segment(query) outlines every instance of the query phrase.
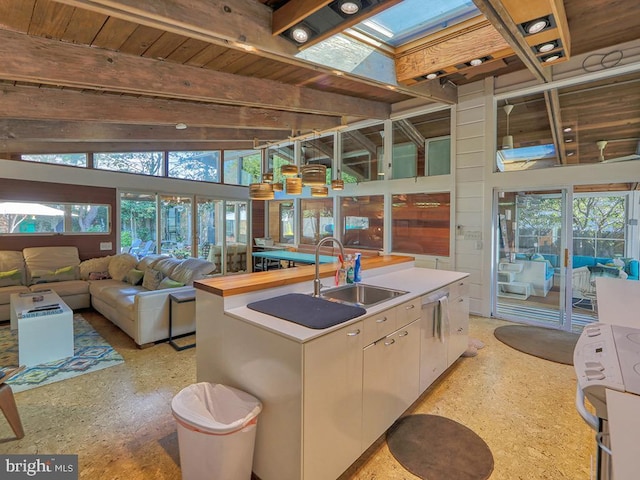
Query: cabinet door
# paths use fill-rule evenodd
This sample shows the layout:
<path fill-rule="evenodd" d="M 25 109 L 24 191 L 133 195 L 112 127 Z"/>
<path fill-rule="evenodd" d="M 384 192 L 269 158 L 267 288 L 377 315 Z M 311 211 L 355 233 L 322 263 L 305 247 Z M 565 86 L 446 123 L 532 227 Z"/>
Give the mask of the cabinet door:
<path fill-rule="evenodd" d="M 420 345 L 419 326 L 418 320 L 396 331 L 384 338 L 366 347 L 364 351 L 363 402 L 363 450 L 369 447 L 417 398 L 419 394 L 419 349 Z"/>
<path fill-rule="evenodd" d="M 362 375 L 363 363 L 362 322 L 358 322 L 309 342 L 304 346 L 303 455 L 303 480 L 336 478 L 345 471 L 361 453 L 362 403 Z"/>
<path fill-rule="evenodd" d="M 422 317 L 420 325 L 420 393 L 424 392 L 447 368 L 447 348 L 444 327 L 441 323 L 440 309 L 437 302 L 431 302 L 422 306 Z"/>
<path fill-rule="evenodd" d="M 467 296 L 460 296 L 449 301 L 450 334 L 447 352 L 447 363 L 449 367 L 452 364 L 467 350 L 468 346 L 469 307 L 469 301 Z"/>

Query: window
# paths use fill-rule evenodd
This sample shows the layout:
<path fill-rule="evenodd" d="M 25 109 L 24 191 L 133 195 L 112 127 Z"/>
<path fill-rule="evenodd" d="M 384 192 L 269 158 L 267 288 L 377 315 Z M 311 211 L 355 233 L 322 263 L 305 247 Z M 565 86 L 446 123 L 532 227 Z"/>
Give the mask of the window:
<path fill-rule="evenodd" d="M 247 207 L 247 202 L 241 201 L 227 201 L 225 219 L 226 223 L 225 234 L 227 243 L 247 243 L 248 230 Z"/>
<path fill-rule="evenodd" d="M 307 244 L 317 244 L 319 240 L 325 237 L 332 236 L 334 232 L 333 209 L 333 198 L 325 198 L 323 199 L 301 199 L 301 234 L 300 243 Z"/>
<path fill-rule="evenodd" d="M 183 152 L 168 152 L 168 177 L 192 180 L 211 182 L 220 182 L 220 151 L 187 151 Z"/>
<path fill-rule="evenodd" d="M 168 254 L 176 258 L 186 258 L 191 256 L 192 240 L 191 242 L 192 200 L 190 197 L 177 196 L 173 195 L 160 195 L 160 223 L 161 241 L 160 253 Z"/>
<path fill-rule="evenodd" d="M 73 204 L 61 203 L 49 204 L 30 202 L 0 202 L 0 234 L 32 234 L 55 233 L 60 234 L 81 233 L 85 234 L 96 233 L 104 234 L 110 232 L 110 206 L 95 204 Z"/>
<path fill-rule="evenodd" d="M 261 153 L 254 150 L 247 150 L 245 151 L 224 151 L 224 174 L 223 181 L 226 184 L 241 185 L 251 185 L 249 184 L 261 181 Z"/>
<path fill-rule="evenodd" d="M 155 243 L 156 239 L 156 230 L 157 208 L 156 195 L 147 193 L 123 192 L 120 198 L 120 225 L 121 235 L 120 244 L 122 252 L 128 252 L 137 255 L 144 246 L 151 242 Z"/>
<path fill-rule="evenodd" d="M 21 159 L 26 161 L 64 165 L 80 167 L 87 167 L 87 155 L 83 153 L 79 154 L 41 154 L 21 155 Z"/>
<path fill-rule="evenodd" d="M 279 243 L 294 243 L 294 205 L 292 201 L 287 200 L 281 201 L 270 201 L 264 203 L 268 204 L 269 214 L 268 237 Z"/>
<path fill-rule="evenodd" d="M 450 136 L 428 139 L 426 140 L 426 157 L 425 176 L 447 175 L 451 173 L 451 145 Z"/>
<path fill-rule="evenodd" d="M 450 193 L 419 193 L 417 194 L 397 194 L 392 196 L 392 247 L 393 251 L 404 253 L 432 255 L 449 256 L 450 236 Z"/>
<path fill-rule="evenodd" d="M 384 199 L 383 195 L 377 195 L 373 196 L 349 197 L 342 197 L 341 202 L 342 222 L 344 226 L 342 239 L 345 246 L 376 250 L 381 250 L 383 245 L 384 225 L 383 221 L 384 205 Z"/>
<path fill-rule="evenodd" d="M 98 153 L 94 154 L 94 168 L 107 170 L 158 176 L 162 176 L 164 171 L 163 166 L 163 152 L 131 152 L 127 153 Z"/>
<path fill-rule="evenodd" d="M 281 173 L 281 169 L 283 165 L 291 164 L 295 164 L 294 149 L 294 145 L 287 145 L 283 146 L 273 147 L 267 150 L 267 166 L 266 164 L 267 171 L 273 173 L 273 183 L 284 183 L 284 178 Z"/>
<path fill-rule="evenodd" d="M 626 246 L 627 196 L 600 196 L 586 195 L 574 197 L 573 206 L 573 255 L 593 256 L 599 258 L 612 258 L 618 256 L 622 257 L 626 256 Z"/>
<path fill-rule="evenodd" d="M 345 183 L 353 183 L 380 180 L 383 180 L 381 162 L 382 162 L 383 124 L 373 126 L 351 131 L 345 131 L 341 133 L 342 137 L 342 151 L 341 176 Z"/>

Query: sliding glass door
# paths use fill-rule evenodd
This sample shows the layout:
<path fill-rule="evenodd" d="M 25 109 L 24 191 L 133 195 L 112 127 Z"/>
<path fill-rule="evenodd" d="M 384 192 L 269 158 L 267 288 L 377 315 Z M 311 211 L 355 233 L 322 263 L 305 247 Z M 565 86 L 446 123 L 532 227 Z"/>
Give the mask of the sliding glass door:
<path fill-rule="evenodd" d="M 570 247 L 566 236 L 571 230 L 571 213 L 567 209 L 571 195 L 565 188 L 552 190 L 518 191 L 498 191 L 495 198 L 496 228 L 494 283 L 494 312 L 498 317 L 526 323 L 544 325 L 570 330 L 571 320 L 570 298 L 567 294 L 565 251 Z"/>

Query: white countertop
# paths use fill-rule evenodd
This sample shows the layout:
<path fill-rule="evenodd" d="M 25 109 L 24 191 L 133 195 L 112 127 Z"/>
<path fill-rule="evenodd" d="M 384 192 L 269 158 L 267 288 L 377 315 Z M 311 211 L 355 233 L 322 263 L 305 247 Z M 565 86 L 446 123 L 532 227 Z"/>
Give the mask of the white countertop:
<path fill-rule="evenodd" d="M 243 306 L 232 308 L 224 311 L 229 315 L 233 317 L 299 342 L 304 343 L 331 332 L 362 320 L 367 317 L 411 300 L 467 277 L 467 273 L 412 267 L 378 275 L 374 275 L 375 271 L 369 271 L 362 283 L 365 284 L 407 291 L 408 293 L 369 308 L 366 314 L 326 329 L 311 329 L 295 323 L 255 311 Z M 292 287 L 291 292 L 300 290 Z M 277 292 L 278 295 L 290 292 Z"/>

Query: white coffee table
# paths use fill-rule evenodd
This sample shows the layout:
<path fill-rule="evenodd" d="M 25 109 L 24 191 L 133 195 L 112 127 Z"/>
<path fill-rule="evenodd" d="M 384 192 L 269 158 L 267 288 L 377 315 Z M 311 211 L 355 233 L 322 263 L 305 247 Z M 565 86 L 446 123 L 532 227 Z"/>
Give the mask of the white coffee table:
<path fill-rule="evenodd" d="M 32 366 L 73 356 L 74 352 L 73 321 L 73 312 L 60 298 L 55 292 L 50 291 L 25 294 L 12 294 L 10 298 L 11 312 L 11 328 L 18 328 L 18 341 L 19 361 L 20 365 Z"/>

